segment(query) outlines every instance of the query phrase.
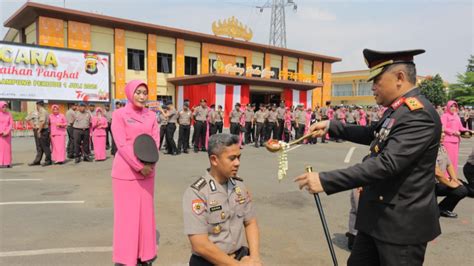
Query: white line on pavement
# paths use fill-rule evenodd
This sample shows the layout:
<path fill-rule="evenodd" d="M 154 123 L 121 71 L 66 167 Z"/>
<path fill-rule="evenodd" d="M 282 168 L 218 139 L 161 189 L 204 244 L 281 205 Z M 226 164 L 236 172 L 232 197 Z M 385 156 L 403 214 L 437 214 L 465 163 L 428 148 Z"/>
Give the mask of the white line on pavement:
<path fill-rule="evenodd" d="M 78 247 L 76 248 L 60 248 L 50 249 L 32 250 L 18 251 L 14 251 L 0 252 L 0 257 L 6 257 L 27 256 L 41 255 L 54 254 L 77 253 L 94 252 L 108 252 L 112 251 L 112 247 Z"/>
<path fill-rule="evenodd" d="M 357 147 L 351 147 L 347 154 L 345 158 L 344 163 L 349 163 L 351 159 L 353 153 L 356 148 Z"/>
<path fill-rule="evenodd" d="M 48 204 L 82 204 L 86 202 L 84 201 L 19 201 L 17 202 L 0 202 L 0 206 L 3 205 L 29 205 Z"/>
<path fill-rule="evenodd" d="M 303 145 L 298 145 L 294 147 L 287 150 L 287 152 L 294 150 L 302 146 Z"/>
<path fill-rule="evenodd" d="M 17 181 L 42 181 L 42 179 L 0 179 L 0 182 L 4 182 Z"/>

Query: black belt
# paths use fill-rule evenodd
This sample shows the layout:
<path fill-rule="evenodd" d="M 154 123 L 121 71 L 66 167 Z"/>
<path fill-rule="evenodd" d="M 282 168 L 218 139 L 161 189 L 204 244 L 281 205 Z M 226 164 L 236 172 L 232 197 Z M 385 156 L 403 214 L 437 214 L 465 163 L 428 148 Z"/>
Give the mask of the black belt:
<path fill-rule="evenodd" d="M 177 123 L 172 122 L 168 122 L 168 125 L 173 124 L 173 125 Z"/>
<path fill-rule="evenodd" d="M 198 122 L 203 123 L 207 122 L 205 121 L 196 120 L 196 124 Z"/>
<path fill-rule="evenodd" d="M 74 129 L 84 131 L 89 130 L 89 128 L 72 128 Z"/>
<path fill-rule="evenodd" d="M 201 257 L 197 255 L 193 254 L 190 259 L 189 266 L 209 266 L 213 265 L 213 264 L 202 257 Z M 251 255 L 250 254 L 249 250 L 247 247 L 243 246 L 241 248 L 234 252 L 228 255 L 236 260 L 240 261 L 243 257 Z"/>

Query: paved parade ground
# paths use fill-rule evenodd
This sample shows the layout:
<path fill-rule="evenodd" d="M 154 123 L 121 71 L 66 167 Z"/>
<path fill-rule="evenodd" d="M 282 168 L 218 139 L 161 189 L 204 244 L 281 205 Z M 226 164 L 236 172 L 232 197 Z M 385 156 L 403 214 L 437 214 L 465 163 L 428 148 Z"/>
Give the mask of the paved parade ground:
<path fill-rule="evenodd" d="M 112 157 L 103 162 L 81 163 L 77 165 L 71 160 L 64 165 L 30 167 L 26 165 L 34 159 L 34 142 L 31 137 L 13 139 L 13 157 L 14 167 L 10 169 L 0 169 L 0 265 L 112 265 L 111 254 L 113 214 L 111 171 Z M 261 255 L 265 265 L 332 265 L 325 238 L 312 196 L 302 191 L 289 179 L 277 182 L 277 155 L 268 153 L 264 148 L 244 147 L 239 174 L 251 190 L 261 232 Z M 207 154 L 202 152 L 174 156 L 162 155 L 158 164 L 155 186 L 155 207 L 160 239 L 157 265 L 187 265 L 190 254 L 190 246 L 187 237 L 183 234 L 182 197 L 184 190 L 208 168 Z M 472 198 L 465 198 L 454 211 L 460 216 L 456 219 L 441 218 L 442 235 L 428 244 L 425 265 L 474 265 L 474 210 Z M 312 165 L 315 170 L 320 171 L 345 167 L 360 162 L 368 148 L 347 142 L 330 144 L 305 145 L 299 146 L 289 153 L 289 177 L 293 177 L 303 172 L 306 164 Z M 320 195 L 340 265 L 345 265 L 349 255 L 344 234 L 347 230 L 349 203 L 349 191 L 330 196 Z M 473 139 L 462 142 L 459 163 L 463 165 L 474 143 Z M 463 180 L 462 168 L 458 169 Z"/>

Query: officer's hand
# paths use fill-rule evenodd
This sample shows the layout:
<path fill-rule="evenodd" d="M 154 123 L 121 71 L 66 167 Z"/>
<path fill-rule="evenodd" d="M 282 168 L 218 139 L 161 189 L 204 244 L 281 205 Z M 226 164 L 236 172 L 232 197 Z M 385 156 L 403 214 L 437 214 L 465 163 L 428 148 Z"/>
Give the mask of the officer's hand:
<path fill-rule="evenodd" d="M 298 183 L 300 190 L 304 188 L 311 194 L 317 193 L 324 192 L 324 190 L 321 184 L 319 174 L 316 172 L 309 172 L 311 173 L 306 173 L 299 176 L 294 179 L 294 182 L 298 182 Z"/>
<path fill-rule="evenodd" d="M 453 133 L 453 135 L 458 136 L 460 136 L 461 135 L 459 131 L 457 131 Z"/>
<path fill-rule="evenodd" d="M 313 133 L 313 137 L 321 137 L 326 134 L 326 131 L 328 127 L 329 123 L 328 119 L 327 121 L 323 121 L 315 123 L 310 126 L 309 132 L 311 132 Z"/>

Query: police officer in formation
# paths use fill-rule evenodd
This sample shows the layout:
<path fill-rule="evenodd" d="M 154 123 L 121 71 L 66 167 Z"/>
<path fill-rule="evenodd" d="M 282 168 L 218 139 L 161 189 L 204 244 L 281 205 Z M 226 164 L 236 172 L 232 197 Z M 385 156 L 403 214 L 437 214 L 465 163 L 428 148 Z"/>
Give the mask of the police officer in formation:
<path fill-rule="evenodd" d="M 297 107 L 297 109 L 294 114 L 295 114 L 295 126 L 296 130 L 295 139 L 297 139 L 303 136 L 304 134 L 306 123 L 306 113 L 304 110 L 304 106 L 301 104 L 300 103 Z"/>
<path fill-rule="evenodd" d="M 353 188 L 363 187 L 360 196 L 356 223 L 355 227 L 358 231 L 351 254 L 348 260 L 348 265 L 422 265 L 428 242 L 440 235 L 439 212 L 435 195 L 435 166 L 441 131 L 441 124 L 439 116 L 432 104 L 422 95 L 416 85 L 416 70 L 413 57 L 424 52 L 424 50 L 416 50 L 392 52 L 382 52 L 366 49 L 363 53 L 370 70 L 369 80 L 373 80 L 373 91 L 376 103 L 388 108 L 379 123 L 369 127 L 346 125 L 337 120 L 319 122 L 311 126 L 310 130 L 320 137 L 327 132 L 336 137 L 361 144 L 370 145 L 370 154 L 364 158 L 363 162 L 348 168 L 324 172 L 305 173 L 295 179 L 301 189 L 306 188 L 311 194 L 324 192 L 328 195 Z"/>
<path fill-rule="evenodd" d="M 267 108 L 262 104 L 260 104 L 259 109 L 255 114 L 256 131 L 255 142 L 255 147 L 263 146 L 263 144 L 266 140 L 265 126 L 265 122 L 267 118 L 268 115 L 265 110 Z"/>
<path fill-rule="evenodd" d="M 240 164 L 241 155 L 238 136 L 227 134 L 215 134 L 209 139 L 208 152 L 210 168 L 189 187 L 185 191 L 183 198 L 184 233 L 188 236 L 192 249 L 192 255 L 189 262 L 189 266 L 230 265 L 236 265 L 240 262 L 246 265 L 261 265 L 259 246 L 259 231 L 250 193 L 243 181 L 237 174 Z"/>
<path fill-rule="evenodd" d="M 75 119 L 75 115 L 78 106 L 77 103 L 74 103 L 70 105 L 70 107 L 66 113 L 67 127 L 68 140 L 67 147 L 67 156 L 70 160 L 75 158 L 74 153 L 74 147 L 73 128 L 73 124 Z"/>
<path fill-rule="evenodd" d="M 91 113 L 86 110 L 86 105 L 82 101 L 79 105 L 78 110 L 75 115 L 75 119 L 73 125 L 74 150 L 75 156 L 75 163 L 79 163 L 81 160 L 81 155 L 83 156 L 83 160 L 87 162 L 91 162 L 90 155 L 90 145 L 89 147 L 90 133 Z"/>
<path fill-rule="evenodd" d="M 266 136 L 266 140 L 272 139 L 270 138 L 276 139 L 278 138 L 279 124 L 277 117 L 276 105 L 273 104 L 268 112 L 267 117 Z"/>
<path fill-rule="evenodd" d="M 281 140 L 283 135 L 284 129 L 284 118 L 286 111 L 285 102 L 283 99 L 280 103 L 280 104 L 276 111 L 277 111 L 278 127 L 278 131 L 277 138 L 275 139 Z"/>
<path fill-rule="evenodd" d="M 255 114 L 250 104 L 248 104 L 244 113 L 245 119 L 245 144 L 250 144 L 252 141 L 252 137 L 251 139 L 252 134 L 252 130 L 254 122 L 254 118 Z"/>
<path fill-rule="evenodd" d="M 178 152 L 183 151 L 181 152 L 188 153 L 189 145 L 190 130 L 191 125 L 192 113 L 189 108 L 189 103 L 188 105 L 187 103 L 183 105 L 183 110 L 180 111 L 178 115 L 179 132 L 178 141 Z"/>
<path fill-rule="evenodd" d="M 36 102 L 37 112 L 30 117 L 30 121 L 33 121 L 34 129 L 34 134 L 37 154 L 33 162 L 27 165 L 32 166 L 41 165 L 41 161 L 44 153 L 45 157 L 45 160 L 42 166 L 47 166 L 52 165 L 50 145 L 49 115 L 47 111 L 44 107 L 44 103 L 45 102 L 41 101 Z"/>
<path fill-rule="evenodd" d="M 176 144 L 174 140 L 174 134 L 176 130 L 176 125 L 178 117 L 178 113 L 175 109 L 172 103 L 168 103 L 168 109 L 164 116 L 166 116 L 168 121 L 166 129 L 166 142 L 167 154 L 174 155 L 178 155 L 178 150 Z"/>
<path fill-rule="evenodd" d="M 217 132 L 216 121 L 216 113 L 215 106 L 213 103 L 210 107 L 209 118 L 209 125 L 210 129 L 209 132 L 209 136 L 211 136 Z"/>
<path fill-rule="evenodd" d="M 194 109 L 193 116 L 195 121 L 194 128 L 194 152 L 196 152 L 197 153 L 201 148 L 201 151 L 206 151 L 205 145 L 207 128 L 207 121 L 210 110 L 207 106 L 207 100 L 205 99 L 201 99 L 200 101 L 200 105 Z"/>
<path fill-rule="evenodd" d="M 168 107 L 165 105 L 164 105 L 160 107 L 162 108 L 158 108 L 159 113 L 158 118 L 159 116 L 160 134 L 160 145 L 159 149 L 161 150 L 162 146 L 166 147 L 167 146 L 165 142 L 166 131 L 168 122 L 168 118 L 166 114 Z"/>
<path fill-rule="evenodd" d="M 216 128 L 216 133 L 222 133 L 223 131 L 223 126 L 224 114 L 223 109 L 221 105 L 218 105 L 218 107 L 215 113 L 214 112 L 214 117 Z"/>
<path fill-rule="evenodd" d="M 241 107 L 240 103 L 236 103 L 234 109 L 231 111 L 230 116 L 230 133 L 234 135 L 239 135 L 240 133 L 240 119 L 242 115 L 242 111 L 241 113 L 240 108 Z"/>

